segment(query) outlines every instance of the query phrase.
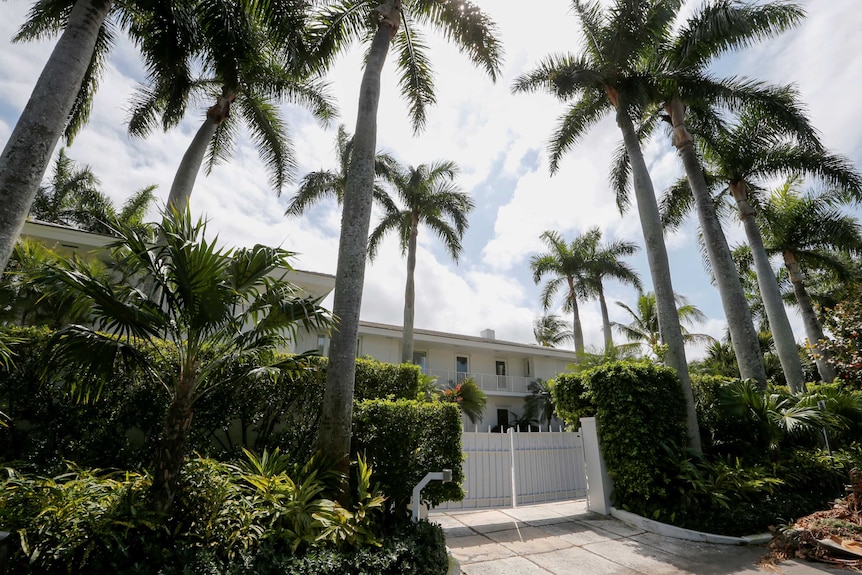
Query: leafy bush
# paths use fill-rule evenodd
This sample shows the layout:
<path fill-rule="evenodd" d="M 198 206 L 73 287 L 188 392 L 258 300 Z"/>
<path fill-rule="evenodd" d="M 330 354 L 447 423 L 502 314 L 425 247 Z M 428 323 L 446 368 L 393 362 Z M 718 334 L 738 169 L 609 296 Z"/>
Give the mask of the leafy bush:
<path fill-rule="evenodd" d="M 596 413 L 596 407 L 590 391 L 584 384 L 585 373 L 563 373 L 556 376 L 550 383 L 551 392 L 556 413 L 565 421 L 570 428 L 577 430 L 580 426 L 580 417 L 593 417 Z"/>
<path fill-rule="evenodd" d="M 422 492 L 422 501 L 433 506 L 445 501 L 463 499 L 464 492 L 460 484 L 463 480 L 461 436 L 462 430 L 460 411 L 454 403 L 425 403 L 408 400 L 367 400 L 357 404 L 353 418 L 353 453 L 365 454 L 376 471 L 381 490 L 389 496 L 389 508 L 398 516 L 406 513 L 406 506 L 410 502 L 413 487 L 430 471 L 452 470 L 453 481 L 449 483 L 432 482 Z"/>
<path fill-rule="evenodd" d="M 613 480 L 615 489 L 612 497 L 615 505 L 647 517 L 655 517 L 665 503 L 675 470 L 667 455 L 687 444 L 685 424 L 685 407 L 680 385 L 673 369 L 648 362 L 613 362 L 583 373 L 584 387 L 592 393 L 599 422 L 599 437 L 609 474 Z"/>
<path fill-rule="evenodd" d="M 822 317 L 824 329 L 832 335 L 831 339 L 821 340 L 821 348 L 827 355 L 828 361 L 836 370 L 838 374 L 838 380 L 856 390 L 862 390 L 862 301 L 857 294 L 855 298 L 843 301 L 830 310 L 826 310 Z"/>
<path fill-rule="evenodd" d="M 357 358 L 356 363 L 356 371 L 354 391 L 354 398 L 358 401 L 369 399 L 387 398 L 400 399 L 414 399 L 419 391 L 421 367 L 411 364 L 389 364 L 366 358 Z"/>
<path fill-rule="evenodd" d="M 181 487 L 174 512 L 165 525 L 155 521 L 145 494 L 150 482 L 148 476 L 132 473 L 75 470 L 54 478 L 29 478 L 8 470 L 0 496 L 0 523 L 14 533 L 10 565 L 13 572 L 25 574 L 46 573 L 274 573 L 446 573 L 446 552 L 441 529 L 426 523 L 414 526 L 399 526 L 398 531 L 382 531 L 379 510 L 381 501 L 370 486 L 371 471 L 360 461 L 357 465 L 358 489 L 352 508 L 346 509 L 326 498 L 335 482 L 335 475 L 313 462 L 288 474 L 284 470 L 291 467 L 284 456 L 276 453 L 251 458 L 244 468 L 197 457 L 189 460 L 181 475 Z"/>

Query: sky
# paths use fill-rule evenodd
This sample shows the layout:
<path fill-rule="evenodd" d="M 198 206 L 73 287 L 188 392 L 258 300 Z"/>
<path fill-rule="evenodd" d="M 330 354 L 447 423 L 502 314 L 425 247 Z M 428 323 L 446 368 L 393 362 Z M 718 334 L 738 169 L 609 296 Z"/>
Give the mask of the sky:
<path fill-rule="evenodd" d="M 426 129 L 414 135 L 398 87 L 391 54 L 383 73 L 378 123 L 378 149 L 394 155 L 402 164 L 416 166 L 442 160 L 454 161 L 461 169 L 457 182 L 475 201 L 459 262 L 454 263 L 435 237 L 420 229 L 416 274 L 415 327 L 471 335 L 491 328 L 501 340 L 534 344 L 532 321 L 541 312 L 540 285 L 534 284 L 529 267 L 530 256 L 545 250 L 539 236 L 546 230 L 557 230 L 567 241 L 597 225 L 605 241 L 624 240 L 644 245 L 636 210 L 620 216 L 608 183 L 609 164 L 621 136 L 610 116 L 598 124 L 562 161 L 555 176 L 548 172 L 547 142 L 566 106 L 545 94 L 512 94 L 513 81 L 551 53 L 579 53 L 579 29 L 568 0 L 533 0 L 525 11 L 523 3 L 480 0 L 476 3 L 494 20 L 506 54 L 501 77 L 494 83 L 432 29 L 426 35 L 436 86 L 437 104 L 429 110 Z M 737 75 L 776 83 L 795 84 L 826 146 L 862 167 L 862 7 L 857 0 L 801 0 L 808 17 L 796 29 L 718 61 L 712 71 L 721 76 Z M 295 268 L 335 274 L 341 213 L 334 201 L 321 204 L 299 218 L 282 215 L 297 186 L 288 184 L 279 196 L 268 184 L 268 176 L 246 134 L 242 132 L 231 160 L 199 175 L 191 200 L 191 212 L 209 219 L 209 229 L 227 246 L 274 245 L 296 252 Z M 127 135 L 127 112 L 134 90 L 146 78 L 135 49 L 119 35 L 97 95 L 90 121 L 66 152 L 99 176 L 102 190 L 119 203 L 141 187 L 156 183 L 159 202 L 164 203 L 179 161 L 211 103 L 195 102 L 179 127 L 140 139 Z M 287 105 L 283 108 L 296 154 L 296 181 L 310 171 L 336 168 L 335 137 L 339 123 L 353 133 L 362 69 L 362 48 L 356 47 L 341 57 L 326 78 L 341 116 L 323 127 L 304 110 Z M 10 40 L 25 19 L 30 2 L 10 0 L 0 4 L 0 143 L 5 144 L 55 41 L 14 44 Z M 722 338 L 727 328 L 717 290 L 711 285 L 696 246 L 695 221 L 666 237 L 674 288 L 708 316 L 689 330 Z M 406 263 L 393 236 L 382 245 L 377 258 L 367 266 L 361 319 L 399 325 L 402 321 Z M 668 137 L 662 133 L 643 148 L 657 194 L 682 175 L 682 166 Z M 634 307 L 638 293 L 630 287 L 610 281 L 606 287 L 612 321 L 628 323 L 627 313 L 616 302 Z M 582 302 L 581 315 L 587 348 L 601 349 L 601 320 L 597 301 Z M 652 289 L 643 249 L 628 261 L 638 270 L 647 291 Z M 724 227 L 731 245 L 745 241 L 741 227 L 732 223 Z M 801 319 L 790 309 L 791 322 L 799 341 L 804 338 Z M 690 360 L 702 356 L 702 349 L 688 349 Z"/>

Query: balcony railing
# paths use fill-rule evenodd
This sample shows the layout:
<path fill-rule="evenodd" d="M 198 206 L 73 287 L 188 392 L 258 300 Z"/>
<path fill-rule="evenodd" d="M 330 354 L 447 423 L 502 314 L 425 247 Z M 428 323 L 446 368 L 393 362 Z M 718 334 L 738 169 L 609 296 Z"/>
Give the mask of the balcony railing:
<path fill-rule="evenodd" d="M 504 375 L 488 374 L 469 372 L 458 372 L 442 370 L 428 370 L 428 375 L 437 377 L 438 383 L 442 385 L 459 383 L 468 378 L 472 378 L 483 391 L 490 392 L 509 392 L 523 394 L 529 393 L 527 385 L 536 378 Z"/>

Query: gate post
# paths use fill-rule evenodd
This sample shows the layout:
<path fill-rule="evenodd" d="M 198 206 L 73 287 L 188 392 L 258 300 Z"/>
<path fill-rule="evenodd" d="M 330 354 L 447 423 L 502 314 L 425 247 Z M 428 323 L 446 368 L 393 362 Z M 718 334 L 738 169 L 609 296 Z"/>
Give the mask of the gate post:
<path fill-rule="evenodd" d="M 608 475 L 606 465 L 602 455 L 597 433 L 598 429 L 598 423 L 595 417 L 580 418 L 581 426 L 581 434 L 584 446 L 584 458 L 586 470 L 587 488 L 587 506 L 588 510 L 605 515 L 609 515 L 611 510 L 610 499 L 610 494 L 613 488 L 613 483 Z"/>
<path fill-rule="evenodd" d="M 512 501 L 512 508 L 517 508 L 516 473 L 516 460 L 514 442 L 514 428 L 509 427 L 507 431 L 510 441 L 510 469 L 511 479 Z"/>

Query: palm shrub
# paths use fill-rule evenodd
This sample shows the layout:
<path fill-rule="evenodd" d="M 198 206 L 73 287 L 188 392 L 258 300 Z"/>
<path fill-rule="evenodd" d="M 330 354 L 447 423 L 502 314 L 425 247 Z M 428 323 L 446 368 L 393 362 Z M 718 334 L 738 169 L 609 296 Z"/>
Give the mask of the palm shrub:
<path fill-rule="evenodd" d="M 206 225 L 201 219 L 194 223 L 188 213 L 173 212 L 165 216 L 156 229 L 161 241 L 154 246 L 136 229 L 120 226 L 120 239 L 111 246 L 120 280 L 116 282 L 94 275 L 75 258 L 49 267 L 36 276 L 35 281 L 53 286 L 60 284 L 79 299 L 89 302 L 88 325 L 70 325 L 57 332 L 49 348 L 49 361 L 61 371 L 82 373 L 84 377 L 82 395 L 99 392 L 100 384 L 120 365 L 138 365 L 165 388 L 169 397 L 152 466 L 154 479 L 150 489 L 154 509 L 167 514 L 176 493 L 179 472 L 183 464 L 196 401 L 225 382 L 217 374 L 225 364 L 252 357 L 262 362 L 244 374 L 249 377 L 270 377 L 279 371 L 303 369 L 302 357 L 287 357 L 275 363 L 272 352 L 286 346 L 299 327 L 310 330 L 326 329 L 330 324 L 329 315 L 313 299 L 300 296 L 297 288 L 282 278 L 290 269 L 288 251 L 258 245 L 247 249 L 223 249 L 205 237 Z M 166 368 L 144 350 L 145 344 L 161 340 L 173 348 L 176 363 Z"/>
<path fill-rule="evenodd" d="M 126 573 L 216 573 L 267 572 L 268 557 L 300 557 L 318 549 L 330 549 L 349 558 L 359 549 L 382 547 L 381 509 L 383 500 L 372 485 L 372 470 L 361 457 L 356 463 L 357 488 L 351 505 L 345 508 L 329 499 L 336 489 L 339 477 L 325 461 L 314 459 L 298 467 L 277 451 L 256 456 L 249 453 L 245 464 L 234 465 L 203 458 L 191 458 L 184 466 L 180 479 L 182 486 L 173 514 L 166 521 L 150 507 L 147 494 L 152 479 L 144 474 L 81 469 L 73 466 L 65 473 L 55 477 L 29 477 L 7 468 L 0 493 L 0 522 L 14 533 L 10 561 L 14 573 L 97 572 Z M 260 571 L 242 571 L 255 564 Z M 351 571 L 348 560 L 339 560 Z"/>
<path fill-rule="evenodd" d="M 443 402 L 455 403 L 463 413 L 467 416 L 471 423 L 476 424 L 482 421 L 487 400 L 487 398 L 485 394 L 473 378 L 467 378 L 457 384 L 451 383 L 446 386 L 438 396 Z"/>

